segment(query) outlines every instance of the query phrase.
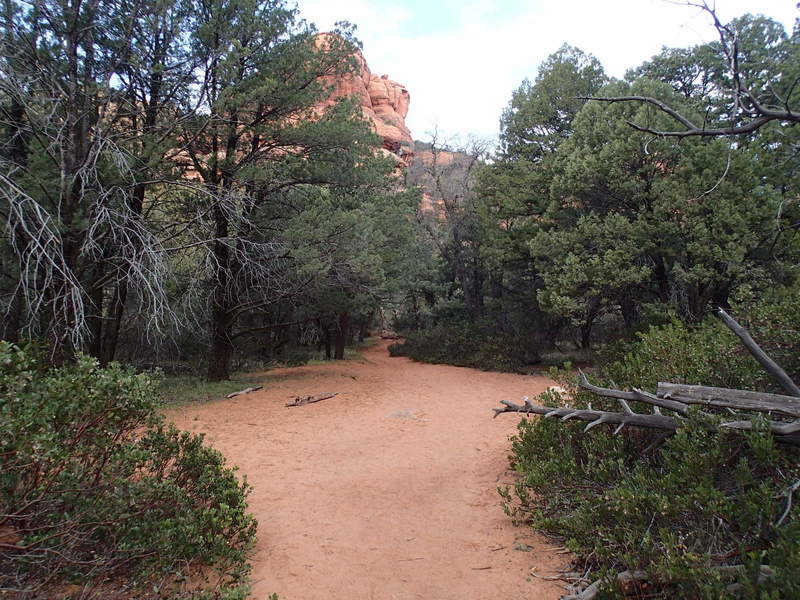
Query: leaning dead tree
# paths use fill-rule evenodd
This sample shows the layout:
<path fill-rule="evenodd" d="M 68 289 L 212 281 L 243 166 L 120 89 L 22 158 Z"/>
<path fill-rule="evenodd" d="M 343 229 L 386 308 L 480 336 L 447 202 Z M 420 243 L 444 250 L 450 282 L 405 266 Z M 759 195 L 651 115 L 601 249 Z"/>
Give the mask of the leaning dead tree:
<path fill-rule="evenodd" d="M 683 129 L 661 130 L 628 121 L 629 126 L 639 131 L 665 137 L 709 137 L 746 135 L 773 121 L 784 123 L 800 123 L 800 109 L 792 102 L 794 93 L 800 92 L 800 77 L 790 76 L 787 81 L 781 81 L 779 86 L 769 85 L 769 93 L 759 92 L 744 74 L 743 66 L 745 62 L 740 45 L 739 33 L 733 25 L 721 23 L 714 7 L 705 0 L 698 2 L 686 1 L 685 6 L 698 8 L 710 16 L 719 37 L 719 47 L 727 72 L 729 85 L 721 92 L 731 97 L 730 118 L 728 125 L 708 127 L 705 123 L 699 124 L 669 104 L 655 97 L 632 95 L 602 97 L 596 96 L 585 96 L 577 98 L 611 103 L 622 102 L 636 102 L 651 105 L 677 122 Z"/>
<path fill-rule="evenodd" d="M 695 385 L 659 382 L 656 394 L 637 389 L 626 391 L 600 387 L 590 383 L 583 372 L 579 372 L 579 386 L 597 396 L 616 399 L 622 408 L 621 412 L 598 410 L 591 408 L 550 407 L 534 404 L 526 397 L 521 405 L 505 400 L 501 401 L 502 407 L 495 409 L 495 416 L 506 413 L 536 414 L 565 421 L 572 419 L 587 421 L 585 432 L 601 424 L 616 425 L 615 434 L 627 426 L 659 430 L 663 434 L 654 444 L 659 443 L 677 431 L 688 415 L 692 405 L 715 409 L 726 409 L 728 417 L 739 416 L 719 422 L 719 428 L 744 431 L 765 427 L 778 443 L 800 446 L 800 390 L 788 375 L 750 336 L 740 324 L 720 308 L 717 313 L 723 321 L 742 341 L 745 347 L 789 395 Z M 629 402 L 638 402 L 652 406 L 651 413 L 637 413 L 630 407 Z M 759 423 L 753 419 L 753 413 L 764 415 L 765 423 Z M 712 416 L 701 411 L 701 415 Z"/>

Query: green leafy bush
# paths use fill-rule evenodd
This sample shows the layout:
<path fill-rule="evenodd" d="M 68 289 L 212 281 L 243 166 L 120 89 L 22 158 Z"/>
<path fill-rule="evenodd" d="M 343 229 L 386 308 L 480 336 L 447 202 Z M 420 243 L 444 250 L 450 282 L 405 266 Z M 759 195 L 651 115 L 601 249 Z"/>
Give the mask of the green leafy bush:
<path fill-rule="evenodd" d="M 74 364 L 45 370 L 32 353 L 0 341 L 0 542 L 0 590 L 26 590 L 25 598 L 51 598 L 58 594 L 86 598 L 132 594 L 137 598 L 231 598 L 244 597 L 249 569 L 247 557 L 255 538 L 256 522 L 246 511 L 247 483 L 239 482 L 232 468 L 226 468 L 221 454 L 204 443 L 203 438 L 165 425 L 158 411 L 158 395 L 151 375 L 134 373 L 115 364 L 102 370 L 93 359 L 80 356 Z"/>
<path fill-rule="evenodd" d="M 390 356 L 408 356 L 416 361 L 470 367 L 486 370 L 516 372 L 522 370 L 524 366 L 539 361 L 539 355 L 527 342 L 516 337 L 495 333 L 486 333 L 481 327 L 468 325 L 439 325 L 432 328 L 409 333 L 402 343 L 392 344 L 389 348 Z"/>
<path fill-rule="evenodd" d="M 561 539 L 598 578 L 608 571 L 646 570 L 658 597 L 719 598 L 733 593 L 729 585 L 738 585 L 737 595 L 752 598 L 800 598 L 800 512 L 796 496 L 784 518 L 792 485 L 800 479 L 800 448 L 778 445 L 764 427 L 748 433 L 722 430 L 715 426 L 717 417 L 694 411 L 681 428 L 656 451 L 647 449 L 659 434 L 626 429 L 618 437 L 599 426 L 584 434 L 585 423 L 542 418 L 522 419 L 513 442 L 513 462 L 520 476 L 515 489 L 515 503 L 509 490 L 501 490 L 515 517 Z M 648 331 L 620 357 L 591 378 L 595 381 L 625 389 L 636 387 L 653 390 L 657 381 L 677 381 L 755 389 L 773 389 L 773 385 L 729 331 L 713 320 L 693 328 L 674 323 Z M 797 376 L 800 315 L 791 294 L 750 308 L 749 326 L 755 338 Z M 571 405 L 620 410 L 614 402 L 575 389 L 575 376 L 569 371 L 557 371 L 554 378 L 572 391 Z M 774 576 L 759 579 L 760 565 L 769 565 Z M 551 393 L 541 399 L 554 405 L 566 401 Z M 634 409 L 644 412 L 651 410 L 643 405 Z"/>
<path fill-rule="evenodd" d="M 779 387 L 732 333 L 718 319 L 710 318 L 693 328 L 675 321 L 639 334 L 637 344 L 627 346 L 626 350 L 615 355 L 603 371 L 610 380 L 654 390 L 659 381 L 665 381 L 760 390 L 783 393 Z M 741 321 L 765 350 L 793 377 L 800 376 L 800 304 L 783 299 L 774 303 L 757 305 L 744 310 L 744 314 L 750 315 Z"/>

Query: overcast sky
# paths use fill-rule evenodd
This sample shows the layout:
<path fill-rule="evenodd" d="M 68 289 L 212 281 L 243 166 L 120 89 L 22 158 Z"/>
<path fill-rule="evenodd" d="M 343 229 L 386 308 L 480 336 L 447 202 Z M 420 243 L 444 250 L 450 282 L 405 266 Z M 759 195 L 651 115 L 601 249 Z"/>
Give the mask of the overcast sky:
<path fill-rule="evenodd" d="M 357 36 L 363 43 L 364 55 L 373 73 L 384 74 L 408 87 L 412 100 L 407 122 L 415 138 L 424 140 L 434 127 L 447 136 L 472 134 L 489 139 L 497 137 L 499 116 L 524 77 L 534 79 L 539 64 L 565 42 L 595 55 L 610 75 L 621 77 L 629 67 L 637 66 L 665 46 L 680 47 L 698 44 L 716 38 L 707 15 L 669 0 L 389 0 L 297 0 L 303 18 L 316 24 L 320 31 L 331 30 L 335 21 L 346 20 L 358 25 Z M 789 32 L 798 14 L 795 0 L 717 0 L 717 12 L 724 21 L 747 12 L 761 13 L 781 21 Z"/>

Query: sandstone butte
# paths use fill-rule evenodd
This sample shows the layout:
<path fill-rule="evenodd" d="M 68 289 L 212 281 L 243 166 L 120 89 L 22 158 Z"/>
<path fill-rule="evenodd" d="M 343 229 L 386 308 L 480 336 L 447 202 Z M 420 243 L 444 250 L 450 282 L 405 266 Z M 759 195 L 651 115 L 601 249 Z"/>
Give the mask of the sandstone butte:
<path fill-rule="evenodd" d="M 318 106 L 323 109 L 342 98 L 356 97 L 360 105 L 363 115 L 383 141 L 381 150 L 385 156 L 396 161 L 396 174 L 401 177 L 415 161 L 419 169 L 426 171 L 436 163 L 436 168 L 451 169 L 454 161 L 464 155 L 440 150 L 435 155 L 431 150 L 425 150 L 415 155 L 415 142 L 405 122 L 410 102 L 410 95 L 406 87 L 384 75 L 379 76 L 372 73 L 362 53 L 358 51 L 353 54 L 356 63 L 354 72 L 341 77 L 329 77 L 327 83 L 331 90 L 329 97 Z M 431 213 L 443 220 L 445 211 L 442 201 L 431 196 L 425 176 L 414 183 L 424 188 L 419 209 L 424 213 Z M 317 47 L 324 48 L 333 34 L 323 33 L 317 36 Z"/>
<path fill-rule="evenodd" d="M 364 116 L 372 126 L 377 135 L 383 139 L 382 152 L 389 158 L 396 159 L 399 167 L 409 167 L 414 154 L 414 140 L 404 121 L 409 111 L 410 95 L 406 87 L 384 75 L 379 76 L 372 73 L 361 52 L 357 51 L 354 55 L 356 66 L 355 72 L 342 77 L 331 78 L 330 83 L 332 90 L 327 100 L 322 103 L 323 106 L 332 104 L 341 98 L 350 97 L 357 98 Z M 324 46 L 329 37 L 335 34 L 323 33 L 318 36 L 318 45 Z"/>
<path fill-rule="evenodd" d="M 371 125 L 376 134 L 382 138 L 381 152 L 388 158 L 396 162 L 397 176 L 410 166 L 414 155 L 414 140 L 405 122 L 410 103 L 410 95 L 406 87 L 384 75 L 379 76 L 372 73 L 360 51 L 356 51 L 353 56 L 356 62 L 355 72 L 342 76 L 328 76 L 325 83 L 331 90 L 329 96 L 315 107 L 320 114 L 327 108 L 342 98 L 356 97 L 359 103 L 364 117 Z M 198 179 L 199 175 L 185 151 L 179 151 L 171 158 L 183 168 L 184 176 L 190 179 Z M 317 34 L 316 43 L 318 47 L 323 49 L 334 34 L 330 33 Z"/>

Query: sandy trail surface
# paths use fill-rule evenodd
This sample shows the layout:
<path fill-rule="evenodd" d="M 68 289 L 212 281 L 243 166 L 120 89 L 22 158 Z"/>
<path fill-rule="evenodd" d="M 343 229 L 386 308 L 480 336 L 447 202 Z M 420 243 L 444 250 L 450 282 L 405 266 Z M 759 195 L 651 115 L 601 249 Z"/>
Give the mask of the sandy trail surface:
<path fill-rule="evenodd" d="M 509 440 L 518 419 L 508 414 L 492 420 L 492 410 L 502 398 L 516 400 L 541 392 L 553 383 L 545 377 L 490 373 L 464 368 L 424 364 L 388 356 L 384 341 L 362 352 L 364 359 L 269 371 L 261 379 L 265 389 L 236 398 L 180 407 L 169 411 L 169 417 L 181 428 L 206 433 L 209 441 L 246 475 L 253 488 L 249 506 L 259 522 L 257 549 L 253 560 L 253 599 L 264 600 L 273 592 L 283 600 L 392 600 L 396 599 L 467 600 L 555 599 L 564 591 L 553 582 L 537 579 L 530 572 L 547 575 L 566 565 L 568 559 L 527 527 L 515 527 L 502 511 L 497 487 L 514 481 L 508 469 Z M 319 394 L 338 391 L 338 397 L 299 407 L 285 407 L 295 396 Z"/>

